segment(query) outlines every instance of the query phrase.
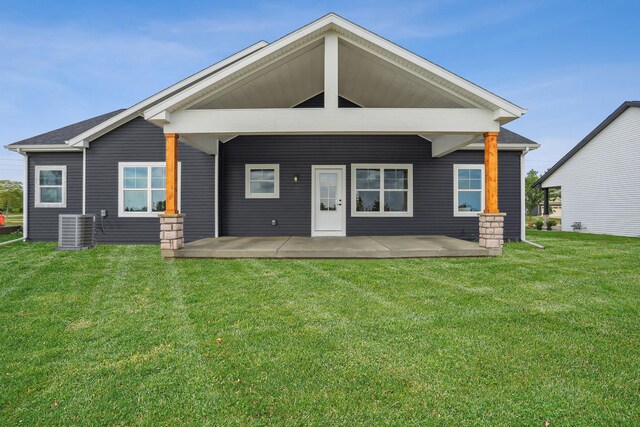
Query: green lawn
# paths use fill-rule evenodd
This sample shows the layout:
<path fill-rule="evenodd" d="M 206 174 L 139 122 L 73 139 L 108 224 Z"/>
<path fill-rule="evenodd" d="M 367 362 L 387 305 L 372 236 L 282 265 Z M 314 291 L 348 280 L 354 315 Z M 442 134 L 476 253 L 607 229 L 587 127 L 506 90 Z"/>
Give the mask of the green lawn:
<path fill-rule="evenodd" d="M 508 244 L 503 258 L 400 260 L 161 260 L 158 246 L 102 246 L 84 252 L 55 252 L 55 244 L 18 243 L 0 248 L 0 425 L 328 425 L 542 425 L 549 419 L 551 426 L 640 425 L 640 240 L 554 232 L 531 232 L 528 238 L 547 246 L 542 251 L 523 244 Z"/>

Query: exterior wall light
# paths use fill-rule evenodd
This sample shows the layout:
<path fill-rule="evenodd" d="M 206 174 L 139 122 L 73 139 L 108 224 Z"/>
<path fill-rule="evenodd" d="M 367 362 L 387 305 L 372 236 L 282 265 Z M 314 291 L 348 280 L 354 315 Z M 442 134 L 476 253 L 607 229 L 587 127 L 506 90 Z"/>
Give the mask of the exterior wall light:
<path fill-rule="evenodd" d="M 297 183 L 299 180 L 299 175 L 295 174 L 297 175 L 294 175 L 293 179 L 294 183 Z"/>

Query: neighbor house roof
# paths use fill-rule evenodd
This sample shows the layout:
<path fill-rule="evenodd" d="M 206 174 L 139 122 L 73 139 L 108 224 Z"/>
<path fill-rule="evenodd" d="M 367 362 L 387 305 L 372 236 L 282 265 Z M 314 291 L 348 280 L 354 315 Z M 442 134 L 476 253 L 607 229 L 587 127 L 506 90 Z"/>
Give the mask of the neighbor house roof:
<path fill-rule="evenodd" d="M 550 177 L 554 173 L 572 157 L 608 126 L 623 113 L 629 108 L 632 107 L 640 108 L 640 101 L 626 101 L 611 114 L 592 131 L 553 166 L 547 171 L 543 175 L 532 187 L 541 187 L 544 181 Z"/>

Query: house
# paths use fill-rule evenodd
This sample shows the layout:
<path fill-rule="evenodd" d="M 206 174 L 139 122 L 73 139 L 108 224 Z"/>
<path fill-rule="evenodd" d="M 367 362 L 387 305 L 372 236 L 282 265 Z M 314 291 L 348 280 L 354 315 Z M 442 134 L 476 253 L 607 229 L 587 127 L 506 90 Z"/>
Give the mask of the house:
<path fill-rule="evenodd" d="M 549 196 L 548 207 L 548 214 L 546 215 L 556 218 L 560 218 L 562 214 L 562 204 L 561 195 L 557 194 L 556 196 Z M 534 210 L 534 215 L 539 216 L 545 215 L 545 206 L 546 200 L 542 200 Z"/>
<path fill-rule="evenodd" d="M 500 249 L 504 240 L 520 240 L 524 231 L 523 154 L 539 145 L 501 126 L 524 115 L 524 109 L 336 15 L 331 13 L 271 43 L 261 41 L 124 110 L 119 110 L 8 145 L 8 149 L 24 154 L 26 171 L 25 227 L 29 241 L 56 240 L 58 213 L 84 213 L 97 215 L 98 241 L 120 243 L 161 243 L 164 256 L 172 256 L 187 242 L 221 236 L 352 236 L 375 235 L 442 235 L 479 242 L 482 247 Z"/>
<path fill-rule="evenodd" d="M 562 231 L 570 231 L 577 228 L 593 233 L 640 237 L 640 157 L 637 150 L 640 145 L 640 101 L 627 101 L 620 106 L 542 176 L 535 186 L 546 189 L 559 188 L 562 194 Z"/>

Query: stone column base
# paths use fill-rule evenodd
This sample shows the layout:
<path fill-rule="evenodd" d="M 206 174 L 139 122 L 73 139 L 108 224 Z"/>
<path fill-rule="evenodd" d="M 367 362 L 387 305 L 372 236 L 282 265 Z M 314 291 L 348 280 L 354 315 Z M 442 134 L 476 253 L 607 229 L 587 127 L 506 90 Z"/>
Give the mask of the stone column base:
<path fill-rule="evenodd" d="M 479 216 L 479 243 L 480 247 L 501 252 L 504 244 L 503 235 L 503 229 L 505 213 L 481 213 Z"/>
<path fill-rule="evenodd" d="M 160 222 L 160 231 L 161 253 L 164 258 L 172 258 L 176 255 L 173 252 L 184 247 L 183 220 L 185 214 L 159 214 Z"/>

